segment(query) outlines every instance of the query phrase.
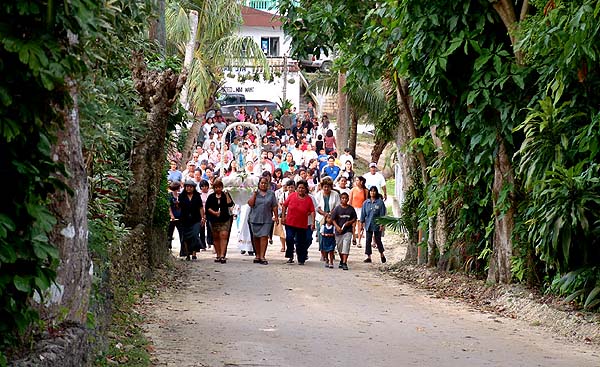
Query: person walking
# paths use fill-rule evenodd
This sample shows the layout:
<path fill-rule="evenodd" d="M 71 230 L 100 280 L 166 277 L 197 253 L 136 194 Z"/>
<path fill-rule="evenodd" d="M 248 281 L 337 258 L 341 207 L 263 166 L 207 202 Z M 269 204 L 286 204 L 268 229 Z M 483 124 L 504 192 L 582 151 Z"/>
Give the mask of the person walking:
<path fill-rule="evenodd" d="M 335 240 L 338 252 L 340 255 L 340 262 L 339 267 L 344 270 L 348 270 L 347 262 L 350 251 L 350 247 L 353 234 L 353 226 L 357 220 L 356 212 L 353 207 L 348 204 L 349 200 L 349 195 L 343 192 L 340 196 L 340 205 L 336 206 L 332 211 L 331 214 L 332 221 L 335 227 Z"/>
<path fill-rule="evenodd" d="M 350 205 L 354 208 L 356 212 L 357 218 L 361 219 L 362 204 L 367 200 L 368 196 L 368 191 L 365 186 L 366 179 L 362 176 L 356 178 L 354 186 L 350 192 L 349 197 L 349 201 Z M 353 244 L 359 248 L 361 248 L 361 241 L 363 232 L 360 225 L 359 221 L 356 221 L 353 230 Z"/>
<path fill-rule="evenodd" d="M 379 252 L 382 264 L 386 262 L 386 258 L 384 254 L 384 247 L 381 239 L 384 226 L 376 223 L 376 219 L 385 215 L 386 213 L 386 208 L 381 196 L 376 186 L 372 186 L 369 190 L 369 198 L 363 203 L 360 221 L 366 232 L 366 240 L 365 253 L 368 257 L 363 261 L 366 263 L 371 263 L 372 245 L 373 236 Z"/>
<path fill-rule="evenodd" d="M 230 229 L 231 229 L 232 217 L 229 212 L 229 208 L 231 208 L 235 205 L 230 195 L 223 192 L 223 183 L 218 179 L 216 179 L 213 184 L 213 188 L 214 192 L 208 196 L 206 204 L 207 216 L 210 223 L 216 256 L 215 262 L 226 263 L 226 257 L 229 234 Z"/>
<path fill-rule="evenodd" d="M 365 178 L 365 188 L 369 189 L 374 186 L 378 188 L 378 192 L 383 192 L 383 201 L 387 201 L 387 193 L 385 177 L 379 172 L 376 163 L 370 163 L 369 167 L 369 171 L 362 176 Z"/>
<path fill-rule="evenodd" d="M 182 233 L 180 217 L 181 217 L 181 210 L 179 204 L 179 193 L 181 186 L 179 182 L 176 181 L 171 183 L 169 187 L 170 192 L 169 197 L 169 210 L 170 220 L 168 228 L 168 249 L 171 249 L 172 245 L 174 231 L 176 227 L 178 232 L 180 243 L 181 243 L 183 238 Z"/>
<path fill-rule="evenodd" d="M 273 222 L 277 226 L 279 222 L 278 213 L 278 204 L 274 193 L 270 188 L 270 181 L 268 177 L 262 176 L 259 181 L 258 188 L 247 202 L 251 209 L 248 220 L 250 225 L 253 238 L 252 239 L 255 250 L 255 256 L 254 263 L 259 263 L 265 265 L 269 264 L 265 257 L 268 244 L 268 239 L 273 227 Z"/>
<path fill-rule="evenodd" d="M 333 222 L 331 214 L 327 213 L 324 217 L 324 221 L 321 227 L 320 233 L 323 251 L 326 257 L 325 260 L 325 267 L 333 269 L 334 255 L 336 244 L 335 231 L 336 229 Z"/>
<path fill-rule="evenodd" d="M 205 216 L 200 193 L 196 191 L 196 182 L 189 180 L 184 183 L 184 191 L 179 195 L 178 199 L 181 212 L 180 218 L 181 222 L 182 250 L 180 253 L 181 256 L 185 256 L 186 260 L 190 260 L 190 255 L 193 260 L 197 259 L 196 253 L 200 250 L 200 233 L 201 225 L 205 220 Z"/>
<path fill-rule="evenodd" d="M 316 204 L 316 223 L 318 234 L 318 239 L 319 249 L 321 252 L 321 261 L 326 261 L 327 254 L 323 247 L 320 227 L 324 222 L 324 217 L 340 203 L 338 192 L 332 190 L 333 182 L 330 178 L 326 177 L 321 180 L 321 190 L 315 194 Z"/>
<path fill-rule="evenodd" d="M 308 183 L 301 179 L 297 184 L 297 190 L 289 195 L 283 204 L 283 210 L 281 222 L 285 225 L 286 233 L 286 258 L 288 258 L 288 263 L 294 263 L 294 247 L 296 248 L 296 252 L 299 265 L 304 265 L 308 255 L 308 249 L 311 239 L 310 233 L 315 230 L 314 213 L 315 211 L 313 202 L 308 193 Z M 308 226 L 309 218 L 312 218 L 312 223 Z"/>

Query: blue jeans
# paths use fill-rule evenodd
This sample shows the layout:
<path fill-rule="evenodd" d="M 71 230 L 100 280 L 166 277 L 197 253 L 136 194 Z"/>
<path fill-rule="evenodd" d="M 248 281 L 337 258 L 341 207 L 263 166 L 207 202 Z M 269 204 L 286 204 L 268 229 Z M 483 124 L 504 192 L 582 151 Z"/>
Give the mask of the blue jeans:
<path fill-rule="evenodd" d="M 285 225 L 286 235 L 286 258 L 293 259 L 294 245 L 295 245 L 298 262 L 301 263 L 305 262 L 307 258 L 308 247 L 310 246 L 311 236 L 312 231 L 306 228 L 301 228 Z"/>

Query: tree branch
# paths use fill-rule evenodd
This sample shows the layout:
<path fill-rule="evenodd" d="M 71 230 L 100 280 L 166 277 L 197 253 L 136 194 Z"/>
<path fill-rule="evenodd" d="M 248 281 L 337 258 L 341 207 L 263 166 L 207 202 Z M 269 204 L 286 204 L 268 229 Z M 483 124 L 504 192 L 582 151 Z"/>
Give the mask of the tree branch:
<path fill-rule="evenodd" d="M 520 14 L 519 21 L 523 21 L 524 19 L 527 15 L 529 11 L 529 2 L 528 0 L 524 0 L 523 4 L 521 8 Z"/>

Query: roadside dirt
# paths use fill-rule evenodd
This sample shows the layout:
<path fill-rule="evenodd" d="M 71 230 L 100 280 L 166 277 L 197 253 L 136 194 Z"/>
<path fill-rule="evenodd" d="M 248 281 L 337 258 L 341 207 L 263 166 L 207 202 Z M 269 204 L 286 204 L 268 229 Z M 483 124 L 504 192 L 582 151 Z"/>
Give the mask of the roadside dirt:
<path fill-rule="evenodd" d="M 349 262 L 350 270 L 325 269 L 312 245 L 309 260 L 305 266 L 286 265 L 277 243 L 269 248 L 270 265 L 252 264 L 252 258 L 236 251 L 236 241 L 231 239 L 227 264 L 215 264 L 209 251 L 202 253 L 200 259 L 194 262 L 175 261 L 179 273 L 173 284 L 165 288 L 158 298 L 148 303 L 145 312 L 147 316 L 146 333 L 154 343 L 154 363 L 158 366 L 462 366 L 600 366 L 600 350 L 594 345 L 587 345 L 555 336 L 544 329 L 513 318 L 482 312 L 461 301 L 431 296 L 430 292 L 416 289 L 386 274 L 387 265 L 381 265 L 376 255 L 373 264 L 362 263 L 364 248 L 353 247 Z M 397 236 L 386 235 L 387 256 L 391 260 L 403 257 L 403 247 Z"/>

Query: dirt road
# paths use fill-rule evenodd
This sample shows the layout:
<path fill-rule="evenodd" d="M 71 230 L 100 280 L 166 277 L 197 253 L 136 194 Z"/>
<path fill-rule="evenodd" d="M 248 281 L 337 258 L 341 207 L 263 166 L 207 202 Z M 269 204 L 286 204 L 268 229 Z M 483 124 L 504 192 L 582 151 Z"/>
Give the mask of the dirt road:
<path fill-rule="evenodd" d="M 540 329 L 515 320 L 468 310 L 464 304 L 434 298 L 385 276 L 378 271 L 379 259 L 375 255 L 373 264 L 363 264 L 362 249 L 353 248 L 349 263 L 350 270 L 326 269 L 319 260 L 319 254 L 311 246 L 310 259 L 304 266 L 286 264 L 277 244 L 269 247 L 269 265 L 252 264 L 252 257 L 240 255 L 232 238 L 227 264 L 214 264 L 210 252 L 204 252 L 198 261 L 184 263 L 188 276 L 162 295 L 150 310 L 146 332 L 155 344 L 157 365 L 164 366 L 384 366 L 600 366 L 600 352 L 593 346 L 574 344 L 554 338 Z"/>

